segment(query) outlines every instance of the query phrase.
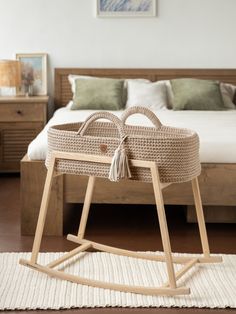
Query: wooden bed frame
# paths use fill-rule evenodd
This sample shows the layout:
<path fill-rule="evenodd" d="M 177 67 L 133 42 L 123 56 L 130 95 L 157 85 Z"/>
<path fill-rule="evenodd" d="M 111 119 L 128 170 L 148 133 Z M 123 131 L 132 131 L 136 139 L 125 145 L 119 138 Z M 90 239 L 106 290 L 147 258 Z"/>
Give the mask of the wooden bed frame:
<path fill-rule="evenodd" d="M 193 77 L 203 79 L 213 79 L 236 85 L 236 69 L 100 69 L 60 68 L 55 70 L 55 104 L 56 108 L 64 107 L 72 98 L 71 88 L 68 79 L 69 74 L 85 75 L 101 77 L 122 78 L 144 78 L 152 81 L 170 79 L 184 77 Z M 207 222 L 236 222 L 236 195 L 235 191 L 236 177 L 236 163 L 232 164 L 226 164 L 208 163 L 202 165 L 202 171 L 199 181 L 206 219 Z M 46 168 L 43 161 L 30 161 L 27 155 L 21 160 L 21 231 L 23 235 L 29 235 L 34 234 L 46 175 Z M 45 234 L 50 235 L 63 235 L 63 217 L 65 204 L 70 203 L 83 203 L 88 178 L 69 175 L 61 175 L 53 178 L 52 191 L 49 203 L 49 209 L 45 229 Z M 152 187 L 152 185 L 139 182 L 127 182 L 123 190 L 123 182 L 119 183 L 113 183 L 103 179 L 98 179 L 93 198 L 93 203 L 136 204 L 155 204 Z M 191 189 L 191 184 L 185 182 L 184 184 L 172 185 L 164 190 L 164 198 L 165 204 L 188 205 L 188 221 L 195 221 L 193 207 L 194 202 Z"/>

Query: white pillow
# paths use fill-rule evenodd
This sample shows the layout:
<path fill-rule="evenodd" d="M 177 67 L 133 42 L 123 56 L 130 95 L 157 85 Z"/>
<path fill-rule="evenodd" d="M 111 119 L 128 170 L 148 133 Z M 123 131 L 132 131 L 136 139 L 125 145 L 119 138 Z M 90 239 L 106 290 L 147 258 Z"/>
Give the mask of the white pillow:
<path fill-rule="evenodd" d="M 167 108 L 172 109 L 173 107 L 174 95 L 172 90 L 172 86 L 171 85 L 170 80 L 161 80 L 163 81 L 159 81 L 159 83 L 164 83 L 166 87 L 167 93 Z"/>
<path fill-rule="evenodd" d="M 128 83 L 128 91 L 126 107 L 127 108 L 135 106 L 142 106 L 148 108 L 152 110 L 156 110 L 164 108 L 167 108 L 167 91 L 166 84 L 160 81 L 161 82 L 143 82 L 131 80 L 129 80 Z"/>
<path fill-rule="evenodd" d="M 126 88 L 128 88 L 128 83 L 131 82 L 137 82 L 146 83 L 150 83 L 150 80 L 146 79 L 138 78 L 136 79 L 125 79 L 124 88 L 128 89 Z"/>
<path fill-rule="evenodd" d="M 234 103 L 233 102 L 234 97 L 236 90 L 236 86 L 231 84 L 225 83 L 220 83 L 220 88 L 223 99 L 224 104 L 226 108 L 231 109 L 236 109 L 236 107 Z"/>

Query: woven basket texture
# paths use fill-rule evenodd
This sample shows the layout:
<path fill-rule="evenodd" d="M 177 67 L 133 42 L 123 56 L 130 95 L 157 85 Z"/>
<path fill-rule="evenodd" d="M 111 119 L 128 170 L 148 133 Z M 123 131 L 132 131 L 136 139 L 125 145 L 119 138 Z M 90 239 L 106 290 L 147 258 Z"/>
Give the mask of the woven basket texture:
<path fill-rule="evenodd" d="M 119 145 L 123 137 L 127 135 L 124 145 L 129 159 L 133 159 L 147 161 L 155 161 L 159 169 L 160 181 L 164 183 L 179 183 L 189 181 L 196 177 L 200 174 L 201 170 L 199 155 L 199 139 L 197 133 L 188 129 L 176 128 L 162 125 L 153 112 L 141 107 L 132 107 L 124 112 L 121 120 L 112 114 L 107 112 L 101 112 L 93 114 L 84 122 L 60 125 L 51 127 L 48 132 L 48 153 L 45 166 L 49 166 L 52 151 L 69 152 L 82 153 L 92 155 L 113 157 L 115 151 Z M 104 178 L 108 178 L 109 174 L 110 164 L 59 159 L 56 162 L 56 170 L 63 173 L 94 176 Z M 136 113 L 145 114 L 153 123 L 155 127 L 149 127 L 126 125 L 126 120 L 130 115 Z M 130 167 L 132 177 L 131 180 L 136 180 L 146 182 L 152 182 L 150 169 L 144 168 Z M 111 122 L 97 122 L 96 120 L 102 118 L 111 120 Z"/>

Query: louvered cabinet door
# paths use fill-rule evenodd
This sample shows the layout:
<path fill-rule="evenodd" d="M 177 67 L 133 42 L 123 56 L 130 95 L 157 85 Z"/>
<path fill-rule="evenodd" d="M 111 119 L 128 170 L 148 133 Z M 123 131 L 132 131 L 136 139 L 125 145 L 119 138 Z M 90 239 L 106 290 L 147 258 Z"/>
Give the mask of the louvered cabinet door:
<path fill-rule="evenodd" d="M 43 127 L 42 123 L 12 123 L 6 124 L 4 123 L 1 127 L 1 154 L 0 167 L 1 171 L 20 171 L 20 161 L 27 152 L 28 147 L 29 143 L 33 140 Z"/>
<path fill-rule="evenodd" d="M 28 146 L 29 144 L 43 128 L 46 123 L 48 96 L 44 96 L 40 97 L 12 97 L 6 98 L 0 97 L 0 172 L 20 172 L 20 162 L 21 160 L 27 152 Z"/>

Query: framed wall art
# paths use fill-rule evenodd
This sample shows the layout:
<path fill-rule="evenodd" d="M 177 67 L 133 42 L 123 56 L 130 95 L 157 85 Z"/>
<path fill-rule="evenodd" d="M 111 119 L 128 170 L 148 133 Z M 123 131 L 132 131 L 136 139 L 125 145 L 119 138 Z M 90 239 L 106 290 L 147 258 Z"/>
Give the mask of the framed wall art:
<path fill-rule="evenodd" d="M 17 53 L 15 58 L 21 62 L 21 79 L 22 83 L 21 86 L 21 90 L 24 94 L 35 95 L 47 95 L 47 53 Z"/>
<path fill-rule="evenodd" d="M 152 17 L 156 16 L 156 0 L 97 0 L 97 16 L 100 17 Z"/>

